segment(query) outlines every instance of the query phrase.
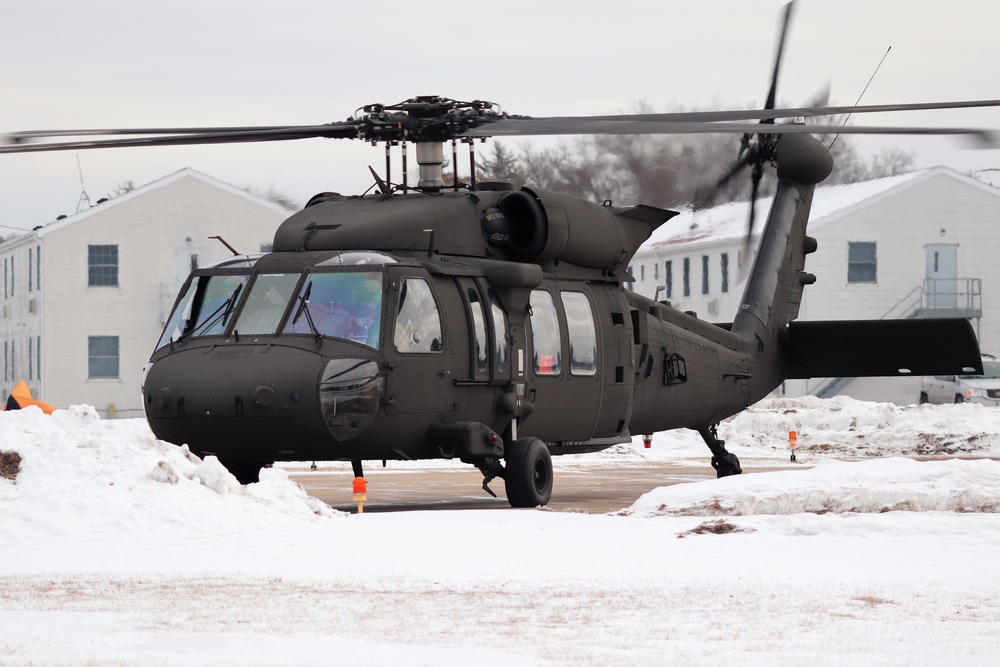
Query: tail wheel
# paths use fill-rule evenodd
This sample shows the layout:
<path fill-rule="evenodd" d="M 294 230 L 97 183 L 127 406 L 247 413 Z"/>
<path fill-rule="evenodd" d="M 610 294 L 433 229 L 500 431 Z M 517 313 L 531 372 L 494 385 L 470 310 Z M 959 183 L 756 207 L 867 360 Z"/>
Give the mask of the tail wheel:
<path fill-rule="evenodd" d="M 505 457 L 506 463 L 504 479 L 509 503 L 513 507 L 534 507 L 547 504 L 551 498 L 553 475 L 551 457 L 546 445 L 537 438 L 525 437 L 517 440 L 509 446 Z"/>

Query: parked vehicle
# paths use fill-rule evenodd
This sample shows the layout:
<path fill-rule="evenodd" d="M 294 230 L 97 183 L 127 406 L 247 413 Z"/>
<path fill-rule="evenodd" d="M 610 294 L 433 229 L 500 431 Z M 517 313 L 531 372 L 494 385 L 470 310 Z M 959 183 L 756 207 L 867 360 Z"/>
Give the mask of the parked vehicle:
<path fill-rule="evenodd" d="M 920 403 L 952 403 L 973 402 L 991 406 L 1000 406 L 1000 363 L 994 355 L 982 354 L 984 373 L 968 375 L 948 375 L 926 376 L 921 379 Z"/>

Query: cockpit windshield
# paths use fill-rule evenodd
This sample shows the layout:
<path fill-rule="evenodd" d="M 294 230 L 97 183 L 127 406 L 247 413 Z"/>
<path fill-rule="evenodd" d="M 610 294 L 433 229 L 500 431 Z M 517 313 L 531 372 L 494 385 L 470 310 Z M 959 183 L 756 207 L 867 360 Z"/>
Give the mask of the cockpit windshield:
<path fill-rule="evenodd" d="M 292 315 L 282 331 L 286 334 L 309 334 L 335 337 L 354 341 L 374 348 L 378 347 L 381 330 L 381 318 L 383 289 L 382 274 L 377 272 L 345 272 L 317 273 L 309 274 L 300 289 Z"/>
<path fill-rule="evenodd" d="M 190 338 L 224 334 L 230 329 L 242 336 L 284 334 L 300 334 L 349 340 L 378 349 L 380 340 L 384 285 L 382 271 L 333 270 L 329 269 L 307 272 L 304 279 L 301 273 L 259 273 L 251 283 L 249 274 L 219 274 L 194 276 L 180 297 L 156 347 Z M 239 318 L 232 323 L 235 312 Z"/>
<path fill-rule="evenodd" d="M 206 275 L 198 276 L 191 280 L 186 291 L 182 295 L 156 347 L 190 336 L 219 335 L 223 333 L 234 311 L 241 294 L 249 278 L 247 274 L 230 274 L 226 275 Z"/>
<path fill-rule="evenodd" d="M 260 274 L 256 278 L 234 328 L 241 335 L 261 335 L 274 334 L 288 305 L 300 276 L 300 273 L 283 273 L 279 274 Z"/>

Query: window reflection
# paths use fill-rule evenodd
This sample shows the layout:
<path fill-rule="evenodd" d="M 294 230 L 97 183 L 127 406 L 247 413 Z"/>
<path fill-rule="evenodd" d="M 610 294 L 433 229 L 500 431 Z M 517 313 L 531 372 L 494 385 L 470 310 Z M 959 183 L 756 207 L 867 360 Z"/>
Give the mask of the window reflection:
<path fill-rule="evenodd" d="M 249 276 L 244 274 L 198 276 L 192 279 L 187 288 L 181 295 L 157 345 L 157 349 L 167 343 L 188 336 L 221 335 L 226 327 Z"/>
<path fill-rule="evenodd" d="M 532 338 L 534 367 L 537 375 L 558 375 L 561 371 L 561 350 L 559 324 L 554 302 L 550 293 L 543 290 L 534 290 L 531 294 L 531 312 L 530 319 Z"/>
<path fill-rule="evenodd" d="M 307 278 L 295 300 L 292 316 L 282 331 L 287 334 L 314 334 L 351 340 L 376 348 L 379 344 L 383 287 L 381 274 L 376 272 L 343 272 L 339 273 L 313 273 Z"/>
<path fill-rule="evenodd" d="M 565 311 L 570 345 L 570 372 L 574 375 L 595 375 L 597 370 L 597 347 L 596 330 L 591 305 L 585 294 L 578 292 L 562 292 L 561 297 Z"/>
<path fill-rule="evenodd" d="M 443 350 L 443 342 L 440 315 L 431 290 L 426 281 L 416 278 L 403 278 L 400 289 L 394 333 L 394 343 L 398 351 L 406 353 L 439 352 Z"/>
<path fill-rule="evenodd" d="M 243 335 L 270 334 L 275 332 L 292 295 L 295 285 L 299 278 L 299 273 L 258 275 L 254 282 L 247 300 L 234 329 Z"/>
<path fill-rule="evenodd" d="M 485 316 L 482 303 L 478 291 L 473 288 L 468 288 L 467 293 L 472 314 L 475 340 L 475 356 L 476 372 L 483 374 L 488 371 L 488 349 L 487 334 Z"/>
<path fill-rule="evenodd" d="M 491 316 L 493 321 L 496 370 L 498 374 L 506 373 L 508 368 L 508 342 L 506 318 L 505 313 L 499 301 L 497 294 L 491 289 L 489 290 L 490 308 Z"/>

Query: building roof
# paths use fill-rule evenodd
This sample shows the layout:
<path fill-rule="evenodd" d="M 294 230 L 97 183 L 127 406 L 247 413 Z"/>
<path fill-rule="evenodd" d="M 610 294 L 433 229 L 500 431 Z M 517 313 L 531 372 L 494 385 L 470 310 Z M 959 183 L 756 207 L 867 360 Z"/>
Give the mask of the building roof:
<path fill-rule="evenodd" d="M 850 184 L 819 187 L 815 191 L 810 218 L 810 228 L 814 229 L 876 202 L 940 175 L 950 176 L 1000 197 L 1000 190 L 946 167 L 940 166 L 895 176 Z M 699 211 L 685 210 L 654 231 L 638 252 L 637 256 L 665 250 L 683 244 L 688 246 L 711 245 L 726 241 L 740 240 L 744 237 L 749 213 L 748 201 L 730 203 Z M 758 200 L 755 207 L 754 236 L 759 234 L 765 222 L 773 197 L 769 196 Z"/>
<path fill-rule="evenodd" d="M 254 196 L 242 189 L 214 178 L 191 168 L 185 168 L 132 190 L 126 193 L 94 205 L 87 209 L 36 228 L 0 244 L 0 248 L 8 244 L 17 245 L 26 239 L 39 238 L 103 212 L 113 207 L 174 183 L 185 178 L 193 178 L 218 189 L 253 202 L 287 216 L 289 212 L 276 204 Z"/>

